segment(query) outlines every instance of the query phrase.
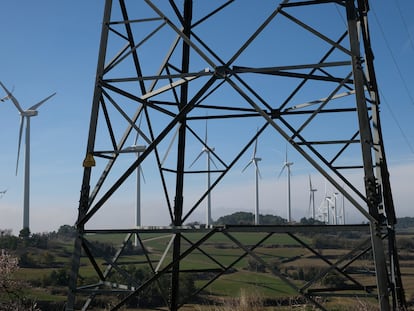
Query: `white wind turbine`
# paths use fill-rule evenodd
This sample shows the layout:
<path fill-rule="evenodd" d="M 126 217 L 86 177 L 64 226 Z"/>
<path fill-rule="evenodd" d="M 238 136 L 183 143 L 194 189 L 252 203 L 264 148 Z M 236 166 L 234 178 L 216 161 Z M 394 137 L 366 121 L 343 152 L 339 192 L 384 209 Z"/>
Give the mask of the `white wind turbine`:
<path fill-rule="evenodd" d="M 334 199 L 336 220 L 337 224 L 341 224 L 344 225 L 345 223 L 345 198 L 343 194 L 340 197 L 340 193 L 336 192 L 333 195 Z M 339 203 L 340 200 L 340 205 Z"/>
<path fill-rule="evenodd" d="M 320 204 L 318 211 L 318 220 L 326 224 L 329 224 L 329 203 L 327 200 L 328 196 L 327 198 L 326 194 Z"/>
<path fill-rule="evenodd" d="M 335 194 L 331 197 L 327 197 L 326 200 L 327 200 L 329 204 L 328 205 L 328 209 L 331 208 L 332 210 L 331 219 L 332 217 L 332 224 L 337 225 L 338 223 L 337 205 L 337 199 L 336 201 L 337 195 L 337 193 L 333 193 Z"/>
<path fill-rule="evenodd" d="M 139 165 L 136 170 L 136 200 L 135 221 L 135 225 L 137 228 L 141 226 L 142 225 L 141 220 L 141 176 L 143 180 L 145 183 L 145 178 L 143 174 L 141 165 Z M 124 149 L 124 152 L 132 152 L 136 153 L 136 157 L 139 158 L 140 154 L 145 151 L 146 147 L 147 146 L 141 145 L 137 145 L 138 135 L 137 136 L 134 143 L 134 144 Z M 135 237 L 134 246 L 138 246 L 139 242 L 136 234 Z"/>
<path fill-rule="evenodd" d="M 331 203 L 331 197 L 327 195 L 327 182 L 325 178 L 324 196 L 320 206 L 321 211 L 322 211 L 323 220 L 326 224 L 330 224 L 330 219 L 331 215 L 330 211 Z"/>
<path fill-rule="evenodd" d="M 343 193 L 341 196 L 341 214 L 340 216 L 341 220 L 341 224 L 345 225 L 346 224 L 345 207 L 345 197 Z"/>
<path fill-rule="evenodd" d="M 256 138 L 254 146 L 253 154 L 251 159 L 243 169 L 242 172 L 243 172 L 252 164 L 252 162 L 255 167 L 255 225 L 256 225 L 260 224 L 259 215 L 259 177 L 261 177 L 260 171 L 258 166 L 258 162 L 262 160 L 262 159 L 256 156 L 257 148 L 257 138 Z"/>
<path fill-rule="evenodd" d="M 314 220 L 316 219 L 315 210 L 315 193 L 317 190 L 317 189 L 313 187 L 311 179 L 311 175 L 309 175 L 309 211 L 311 211 L 311 215 Z"/>
<path fill-rule="evenodd" d="M 286 146 L 285 156 L 285 160 L 282 167 L 280 172 L 278 176 L 279 179 L 281 175 L 285 169 L 286 167 L 287 177 L 287 219 L 289 224 L 292 220 L 291 213 L 291 167 L 294 163 L 288 161 L 287 148 Z"/>
<path fill-rule="evenodd" d="M 18 147 L 17 159 L 16 166 L 16 174 L 17 176 L 22 136 L 24 122 L 26 121 L 25 136 L 25 160 L 24 183 L 24 192 L 23 225 L 23 229 L 29 229 L 29 209 L 30 187 L 30 118 L 38 115 L 37 109 L 48 100 L 57 93 L 54 93 L 24 111 L 17 100 L 9 90 L 0 82 L 1 87 L 3 88 L 7 95 L 6 98 L 11 100 L 19 112 L 21 117 L 20 120 L 20 125 Z"/>
<path fill-rule="evenodd" d="M 214 162 L 211 156 L 211 154 L 215 149 L 211 147 L 208 146 L 208 136 L 207 121 L 206 119 L 205 130 L 205 136 L 203 144 L 203 147 L 201 151 L 195 159 L 190 165 L 190 169 L 204 153 L 206 154 L 207 176 L 207 186 L 208 192 L 207 196 L 206 217 L 206 227 L 208 227 L 212 224 L 211 211 L 211 193 L 210 189 L 211 185 L 211 162 L 217 169 L 217 165 Z"/>

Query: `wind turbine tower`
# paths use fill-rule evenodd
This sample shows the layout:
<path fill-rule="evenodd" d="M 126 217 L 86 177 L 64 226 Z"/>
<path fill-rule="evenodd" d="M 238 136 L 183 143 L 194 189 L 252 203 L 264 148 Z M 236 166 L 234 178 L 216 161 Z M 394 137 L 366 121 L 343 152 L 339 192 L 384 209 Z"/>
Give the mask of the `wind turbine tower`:
<path fill-rule="evenodd" d="M 338 198 L 340 194 L 337 192 L 334 193 L 336 208 L 337 210 L 338 224 L 345 225 L 345 198 L 343 194 Z M 340 206 L 338 202 L 338 201 L 340 200 Z"/>
<path fill-rule="evenodd" d="M 205 131 L 205 135 L 203 145 L 203 147 L 201 151 L 195 159 L 190 165 L 190 168 L 194 165 L 199 158 L 205 153 L 207 157 L 206 156 L 207 170 L 207 192 L 208 190 L 207 196 L 206 217 L 206 227 L 208 227 L 212 224 L 211 211 L 211 190 L 210 192 L 211 184 L 211 162 L 217 169 L 217 167 L 213 160 L 211 156 L 211 154 L 215 149 L 208 146 L 208 137 L 207 120 L 206 118 Z"/>
<path fill-rule="evenodd" d="M 320 220 L 326 224 L 330 224 L 330 210 L 329 212 L 330 206 L 330 201 L 329 203 L 330 198 L 327 194 L 327 183 L 325 179 L 324 195 L 319 207 Z"/>
<path fill-rule="evenodd" d="M 330 197 L 327 197 L 326 199 L 328 203 L 328 210 L 331 209 L 332 209 L 331 216 L 333 225 L 337 225 L 338 223 L 337 205 L 336 195 L 338 194 L 334 193 L 334 195 Z"/>
<path fill-rule="evenodd" d="M 309 203 L 309 211 L 311 211 L 311 215 L 312 219 L 316 220 L 315 209 L 315 193 L 317 190 L 317 189 L 313 187 L 311 177 L 309 174 L 309 196 L 310 194 Z"/>
<path fill-rule="evenodd" d="M 142 223 L 141 222 L 141 176 L 145 183 L 145 178 L 144 178 L 141 165 L 138 165 L 136 171 L 136 200 L 135 221 L 135 225 L 137 228 L 141 227 Z M 140 154 L 145 151 L 146 147 L 145 145 L 138 145 L 137 142 L 139 136 L 137 134 L 135 141 L 133 145 L 128 147 L 123 150 L 123 152 L 127 153 L 131 152 L 136 154 L 137 158 L 139 158 Z M 135 234 L 134 246 L 138 246 L 139 242 L 137 237 Z"/>
<path fill-rule="evenodd" d="M 30 229 L 29 224 L 30 186 L 30 118 L 38 115 L 37 109 L 48 100 L 57 93 L 54 93 L 24 111 L 17 100 L 9 90 L 0 82 L 1 86 L 7 94 L 7 98 L 12 100 L 13 103 L 19 112 L 21 117 L 20 120 L 20 125 L 18 147 L 17 159 L 16 164 L 16 174 L 17 176 L 21 144 L 24 123 L 26 123 L 25 132 L 25 158 L 24 181 L 24 197 L 23 220 L 23 229 Z"/>
<path fill-rule="evenodd" d="M 254 147 L 253 154 L 251 159 L 243 169 L 242 172 L 243 172 L 252 164 L 252 162 L 255 167 L 255 225 L 256 225 L 260 224 L 259 215 L 259 179 L 261 176 L 260 171 L 258 166 L 258 162 L 262 160 L 262 159 L 256 156 L 257 148 L 257 139 L 256 137 Z"/>
<path fill-rule="evenodd" d="M 287 181 L 287 219 L 290 224 L 292 220 L 291 213 L 291 167 L 294 163 L 288 161 L 287 148 L 286 146 L 285 156 L 285 160 L 282 167 L 278 177 L 279 178 L 285 169 L 286 167 Z"/>

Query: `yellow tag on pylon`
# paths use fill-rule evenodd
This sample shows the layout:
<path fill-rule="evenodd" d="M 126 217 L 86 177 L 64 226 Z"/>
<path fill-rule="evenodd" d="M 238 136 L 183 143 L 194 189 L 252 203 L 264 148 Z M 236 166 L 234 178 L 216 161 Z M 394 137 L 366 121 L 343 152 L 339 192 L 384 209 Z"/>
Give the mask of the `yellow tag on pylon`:
<path fill-rule="evenodd" d="M 83 162 L 83 167 L 87 168 L 95 166 L 96 164 L 95 160 L 92 154 L 90 153 L 88 153 L 85 158 Z"/>

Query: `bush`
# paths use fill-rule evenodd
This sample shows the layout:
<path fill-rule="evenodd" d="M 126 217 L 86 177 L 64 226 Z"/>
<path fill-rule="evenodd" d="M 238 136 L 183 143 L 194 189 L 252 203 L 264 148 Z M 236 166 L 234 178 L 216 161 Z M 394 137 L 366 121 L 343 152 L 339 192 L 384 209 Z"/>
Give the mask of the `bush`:
<path fill-rule="evenodd" d="M 37 266 L 36 262 L 33 257 L 30 253 L 26 251 L 21 254 L 18 261 L 19 261 L 19 266 L 23 268 L 32 268 Z"/>
<path fill-rule="evenodd" d="M 47 276 L 43 277 L 42 281 L 42 285 L 45 287 L 50 286 L 64 286 L 64 287 L 68 286 L 69 278 L 69 272 L 67 269 L 63 268 L 58 270 L 54 270 Z"/>
<path fill-rule="evenodd" d="M 158 278 L 157 282 L 154 282 L 141 291 L 135 296 L 130 298 L 126 303 L 126 306 L 130 308 L 150 308 L 163 306 L 163 302 L 169 298 L 167 294 L 170 288 L 170 274 L 166 274 Z M 139 269 L 133 266 L 126 266 L 128 267 L 123 267 L 128 274 L 135 282 L 128 282 L 128 280 L 124 280 L 119 274 L 111 276 L 109 281 L 116 283 L 125 284 L 129 287 L 138 287 L 154 276 L 152 272 L 148 269 Z M 195 285 L 195 278 L 193 274 L 180 273 L 180 279 L 179 286 L 180 296 L 179 294 L 180 303 L 189 302 L 189 300 L 196 290 Z"/>
<path fill-rule="evenodd" d="M 397 239 L 397 243 L 398 249 L 414 250 L 414 239 L 405 237 L 402 237 Z"/>
<path fill-rule="evenodd" d="M 323 279 L 323 284 L 326 286 L 336 288 L 340 288 L 344 286 L 345 284 L 345 279 L 337 274 L 335 273 L 328 273 Z"/>
<path fill-rule="evenodd" d="M 256 260 L 254 259 L 249 259 L 248 262 L 247 269 L 248 271 L 259 272 L 264 273 L 266 271 L 266 267 L 262 264 Z"/>
<path fill-rule="evenodd" d="M 5 234 L 6 235 L 1 235 L 0 240 L 0 249 L 12 250 L 16 250 L 18 248 L 19 242 L 19 238 L 11 235 Z"/>

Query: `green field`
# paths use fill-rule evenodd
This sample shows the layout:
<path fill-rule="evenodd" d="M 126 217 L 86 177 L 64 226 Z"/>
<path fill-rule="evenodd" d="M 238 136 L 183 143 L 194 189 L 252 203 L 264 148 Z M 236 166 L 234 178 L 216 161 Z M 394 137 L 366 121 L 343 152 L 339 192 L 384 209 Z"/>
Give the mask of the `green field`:
<path fill-rule="evenodd" d="M 295 287 L 300 288 L 311 278 L 310 273 L 318 273 L 329 266 L 326 262 L 320 259 L 309 250 L 301 246 L 287 234 L 276 234 L 264 242 L 257 244 L 265 235 L 261 233 L 231 233 L 233 237 L 242 244 L 243 248 L 223 234 L 217 234 L 181 259 L 180 266 L 183 275 L 190 275 L 196 290 L 202 288 L 198 295 L 197 304 L 208 305 L 243 295 L 249 295 L 274 304 L 288 301 L 298 296 Z M 53 262 L 51 266 L 23 267 L 16 272 L 15 277 L 31 285 L 25 290 L 25 294 L 37 301 L 62 303 L 66 298 L 67 285 L 46 284 L 49 279 L 59 271 L 69 272 L 72 241 L 61 241 L 57 240 L 50 243 L 53 247 L 46 250 L 32 249 L 26 250 L 34 262 L 42 262 L 46 252 L 52 253 Z M 118 271 L 136 271 L 141 270 L 150 271 L 150 266 L 161 271 L 165 268 L 171 268 L 172 250 L 167 248 L 173 235 L 151 233 L 139 235 L 147 252 L 146 257 L 141 250 L 132 247 L 132 253 L 121 254 L 108 280 L 128 284 L 123 274 Z M 410 300 L 414 294 L 414 266 L 411 262 L 414 257 L 414 249 L 400 249 L 402 274 L 407 299 Z M 125 239 L 124 234 L 97 234 L 86 236 L 91 245 L 92 252 L 102 249 L 114 252 L 121 246 Z M 372 259 L 367 258 L 359 258 L 346 269 L 354 269 L 350 273 L 354 279 L 366 285 L 375 285 L 375 276 L 366 272 L 373 271 Z M 317 248 L 316 251 L 322 253 L 329 262 L 336 262 L 351 250 L 344 245 L 358 244 L 361 240 L 357 238 L 347 239 L 341 237 L 344 247 L 340 249 L 326 248 Z M 82 256 L 79 273 L 82 285 L 93 284 L 100 280 L 88 257 Z M 182 254 L 202 237 L 204 233 L 186 233 L 181 245 Z M 96 261 L 100 271 L 104 271 L 112 257 L 111 253 L 105 253 L 105 257 L 95 254 Z M 326 305 L 355 303 L 354 299 L 345 299 L 327 298 Z M 300 236 L 301 240 L 310 245 L 314 242 L 314 237 Z M 220 269 L 227 271 L 210 283 Z M 243 247 L 254 250 L 252 254 L 247 254 Z M 320 283 L 311 286 L 317 287 L 332 286 Z M 411 235 L 404 233 L 404 239 L 414 239 Z M 201 307 L 191 309 L 199 311 L 209 310 Z M 103 297 L 104 301 L 111 301 L 111 297 Z M 256 255 L 260 259 L 260 263 L 253 259 Z M 342 279 L 336 273 L 334 279 Z M 326 241 L 333 238 L 325 236 Z M 346 284 L 350 281 L 342 280 Z M 146 274 L 148 278 L 152 274 Z"/>

